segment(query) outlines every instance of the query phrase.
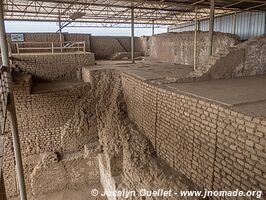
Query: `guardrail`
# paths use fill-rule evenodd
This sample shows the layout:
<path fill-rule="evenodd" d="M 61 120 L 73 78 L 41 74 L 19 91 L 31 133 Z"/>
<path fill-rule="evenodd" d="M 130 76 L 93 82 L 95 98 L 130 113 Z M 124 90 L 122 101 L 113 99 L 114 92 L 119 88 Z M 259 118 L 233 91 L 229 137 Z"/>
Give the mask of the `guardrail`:
<path fill-rule="evenodd" d="M 50 54 L 59 53 L 79 52 L 86 52 L 86 45 L 85 41 L 83 42 L 66 42 L 62 43 L 58 42 L 22 42 L 14 43 L 11 45 L 15 45 L 16 53 L 17 54 L 36 53 L 52 53 Z"/>

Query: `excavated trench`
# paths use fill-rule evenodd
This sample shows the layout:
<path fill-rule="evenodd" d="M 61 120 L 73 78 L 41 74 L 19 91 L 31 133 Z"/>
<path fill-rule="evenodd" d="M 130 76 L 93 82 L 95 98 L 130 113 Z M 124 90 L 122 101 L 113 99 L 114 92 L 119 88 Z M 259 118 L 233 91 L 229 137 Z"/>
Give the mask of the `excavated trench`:
<path fill-rule="evenodd" d="M 142 189 L 153 191 L 160 189 L 178 191 L 182 189 L 197 188 L 194 184 L 181 174 L 176 172 L 157 156 L 152 144 L 149 140 L 132 121 L 128 117 L 127 105 L 124 97 L 124 93 L 121 76 L 124 76 L 120 72 L 112 70 L 96 70 L 90 72 L 92 89 L 91 91 L 94 97 L 96 119 L 97 129 L 101 151 L 98 156 L 101 183 L 106 190 L 115 191 L 115 190 L 124 191 L 139 191 Z M 162 197 L 146 197 L 146 199 L 162 199 Z M 143 199 L 143 197 L 132 196 L 130 199 Z M 119 197 L 116 199 L 125 199 L 125 197 Z M 167 199 L 176 199 L 176 197 L 171 197 Z M 89 108 L 94 106 L 88 104 Z"/>
<path fill-rule="evenodd" d="M 36 131 L 27 131 L 23 125 L 20 126 L 23 136 L 21 138 L 22 142 L 22 152 L 24 160 L 24 166 L 28 196 L 32 199 L 95 199 L 89 192 L 93 189 L 113 191 L 117 190 L 138 191 L 142 189 L 152 190 L 156 190 L 160 189 L 178 191 L 182 189 L 198 188 L 183 175 L 175 171 L 159 158 L 156 153 L 151 142 L 133 122 L 129 118 L 122 83 L 122 73 L 114 70 L 92 70 L 89 75 L 89 83 L 85 83 L 81 86 L 76 86 L 71 90 L 76 90 L 80 91 L 75 103 L 74 115 L 64 123 L 60 122 L 61 125 L 56 127 L 50 127 L 40 124 L 35 127 L 31 123 L 30 126 Z M 14 187 L 16 183 L 12 158 L 12 151 L 10 134 L 7 134 L 5 141 L 4 172 L 4 176 L 8 199 L 16 199 L 18 192 Z M 53 98 L 64 95 L 64 90 L 43 94 L 26 95 L 26 99 L 31 100 L 29 105 L 34 105 L 33 101 L 40 103 L 39 96 L 47 100 L 50 94 Z M 25 99 L 18 100 L 24 95 L 22 91 L 17 91 L 18 118 L 30 117 L 22 114 L 24 103 L 20 103 Z M 126 199 L 143 199 L 143 197 L 133 196 Z M 162 197 L 157 198 L 147 197 L 147 199 L 162 199 Z M 42 120 L 43 116 L 38 113 L 37 116 Z M 59 115 L 52 118 L 46 113 L 50 117 L 53 122 Z M 52 113 L 54 108 L 48 103 Z M 125 197 L 117 197 L 117 199 L 125 199 Z M 176 199 L 176 197 L 170 197 L 167 199 Z M 30 108 L 26 104 L 27 109 L 35 110 Z M 37 112 L 42 112 L 39 107 Z M 52 142 L 48 137 L 52 137 Z M 109 199 L 115 199 L 110 196 Z M 46 124 L 52 123 L 48 121 Z M 37 137 L 41 137 L 40 141 Z"/>

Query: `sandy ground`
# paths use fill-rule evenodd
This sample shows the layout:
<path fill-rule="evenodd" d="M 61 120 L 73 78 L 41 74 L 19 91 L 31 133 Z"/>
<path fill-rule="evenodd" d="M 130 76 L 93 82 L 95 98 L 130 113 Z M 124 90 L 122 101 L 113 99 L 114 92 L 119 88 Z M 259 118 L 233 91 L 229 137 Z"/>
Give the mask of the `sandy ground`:
<path fill-rule="evenodd" d="M 190 74 L 193 70 L 193 66 L 188 65 L 174 64 L 163 62 L 141 61 L 136 61 L 136 64 L 133 64 L 129 61 L 111 61 L 108 60 L 104 61 L 96 61 L 97 65 L 90 67 L 93 69 L 117 69 L 124 72 L 131 74 L 140 78 L 147 81 L 155 80 L 159 80 L 163 81 L 165 79 L 173 78 L 184 77 Z"/>

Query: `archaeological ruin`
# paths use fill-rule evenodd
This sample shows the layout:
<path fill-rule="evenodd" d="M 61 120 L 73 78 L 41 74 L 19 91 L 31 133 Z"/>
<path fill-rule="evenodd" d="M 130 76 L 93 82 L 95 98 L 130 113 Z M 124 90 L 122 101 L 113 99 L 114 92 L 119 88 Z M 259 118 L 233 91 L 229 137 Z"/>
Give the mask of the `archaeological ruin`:
<path fill-rule="evenodd" d="M 240 0 L 220 1 L 214 0 L 166 1 L 91 1 L 53 0 L 35 1 L 11 0 L 0 2 L 1 87 L 0 182 L 0 200 L 183 200 L 243 200 L 266 199 L 266 16 L 266 5 L 264 1 Z M 101 14 L 94 13 L 96 23 L 118 23 L 117 16 L 126 19 L 126 23 L 131 24 L 131 36 L 99 36 L 88 33 L 75 33 L 65 32 L 63 28 L 76 21 L 81 23 L 90 22 L 89 10 L 108 7 L 112 8 L 107 18 L 102 18 Z M 23 21 L 44 21 L 44 15 L 51 21 L 59 21 L 59 32 L 26 32 L 6 33 L 4 20 Z M 134 34 L 134 24 L 149 24 L 146 18 L 152 19 L 152 35 L 139 37 Z M 168 32 L 154 34 L 156 20 L 158 25 L 168 25 Z M 168 13 L 183 13 L 180 22 L 176 24 L 177 16 Z M 61 14 L 53 11 L 59 7 L 63 10 Z M 66 21 L 69 14 L 72 21 Z M 142 13 L 152 12 L 151 16 Z M 158 10 L 161 16 L 155 15 Z"/>

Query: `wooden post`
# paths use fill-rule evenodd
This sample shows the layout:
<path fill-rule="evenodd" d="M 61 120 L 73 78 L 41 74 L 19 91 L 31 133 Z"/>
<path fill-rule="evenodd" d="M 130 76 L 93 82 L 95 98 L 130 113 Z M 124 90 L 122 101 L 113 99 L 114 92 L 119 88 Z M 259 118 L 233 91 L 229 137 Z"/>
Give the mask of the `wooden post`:
<path fill-rule="evenodd" d="M 195 24 L 194 39 L 194 72 L 197 68 L 197 39 L 198 25 L 197 26 L 198 20 L 198 16 L 197 18 L 198 10 L 196 6 L 195 9 Z"/>
<path fill-rule="evenodd" d="M 61 18 L 61 14 L 60 9 L 58 9 L 59 15 L 59 27 L 60 41 L 60 48 L 61 54 L 63 51 L 63 40 L 62 29 Z"/>
<path fill-rule="evenodd" d="M 213 39 L 214 23 L 214 14 L 215 10 L 214 12 L 215 5 L 214 0 L 211 0 L 210 9 L 210 13 L 209 28 L 209 56 L 211 56 L 213 52 Z"/>

